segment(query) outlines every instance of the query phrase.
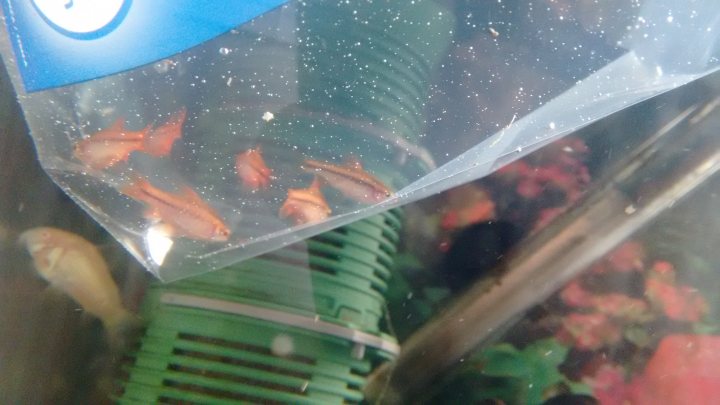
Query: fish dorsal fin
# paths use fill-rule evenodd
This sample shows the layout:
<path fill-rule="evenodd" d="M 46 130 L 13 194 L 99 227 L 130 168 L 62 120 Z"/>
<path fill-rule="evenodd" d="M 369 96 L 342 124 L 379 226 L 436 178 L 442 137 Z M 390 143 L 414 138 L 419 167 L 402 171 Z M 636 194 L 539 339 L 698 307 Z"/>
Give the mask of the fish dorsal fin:
<path fill-rule="evenodd" d="M 247 162 L 251 167 L 258 168 L 260 164 L 264 166 L 261 149 L 257 148 L 250 148 L 244 152 L 244 158 L 247 159 Z"/>
<path fill-rule="evenodd" d="M 362 171 L 364 170 L 362 165 L 360 161 L 356 156 L 352 155 L 345 159 L 345 166 L 352 169 Z"/>
<path fill-rule="evenodd" d="M 153 129 L 153 125 L 154 124 L 150 123 L 140 131 L 143 136 L 145 136 L 150 133 Z"/>
<path fill-rule="evenodd" d="M 107 132 L 123 132 L 125 131 L 124 124 L 124 117 L 118 117 L 111 126 L 106 129 Z"/>
<path fill-rule="evenodd" d="M 90 136 L 91 138 L 99 140 L 109 139 L 113 139 L 124 134 L 126 130 L 124 126 L 124 117 L 119 117 L 108 127 Z"/>
<path fill-rule="evenodd" d="M 191 202 L 193 205 L 204 208 L 209 209 L 208 205 L 198 194 L 195 190 L 188 186 L 182 186 L 180 190 L 180 195 L 184 198 Z"/>
<path fill-rule="evenodd" d="M 187 114 L 187 110 L 184 106 L 179 110 L 173 114 L 169 120 L 169 122 L 170 122 L 177 125 L 182 125 L 186 119 Z"/>
<path fill-rule="evenodd" d="M 254 152 L 260 155 L 262 155 L 262 145 L 259 144 L 254 147 L 249 150 Z"/>
<path fill-rule="evenodd" d="M 317 206 L 322 207 L 328 207 L 324 197 L 321 192 L 317 180 L 314 180 L 309 188 L 301 189 L 292 189 L 288 190 L 288 200 L 303 203 L 310 203 Z"/>
<path fill-rule="evenodd" d="M 324 184 L 324 182 L 320 177 L 316 175 L 314 177 L 312 182 L 308 188 L 307 191 L 314 194 L 321 195 L 321 188 Z"/>

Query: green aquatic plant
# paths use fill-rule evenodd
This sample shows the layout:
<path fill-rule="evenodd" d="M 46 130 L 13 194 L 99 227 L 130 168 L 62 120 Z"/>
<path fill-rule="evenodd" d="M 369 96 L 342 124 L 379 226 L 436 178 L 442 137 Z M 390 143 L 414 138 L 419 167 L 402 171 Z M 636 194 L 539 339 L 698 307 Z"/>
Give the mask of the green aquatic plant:
<path fill-rule="evenodd" d="M 566 359 L 570 350 L 553 337 L 535 341 L 521 349 L 509 343 L 501 343 L 490 346 L 478 352 L 466 361 L 463 367 L 435 398 L 442 399 L 444 403 L 476 403 L 486 400 L 500 400 L 507 404 L 538 404 L 560 393 L 586 394 L 590 393 L 590 387 L 582 383 L 572 381 L 559 371 L 560 366 Z"/>

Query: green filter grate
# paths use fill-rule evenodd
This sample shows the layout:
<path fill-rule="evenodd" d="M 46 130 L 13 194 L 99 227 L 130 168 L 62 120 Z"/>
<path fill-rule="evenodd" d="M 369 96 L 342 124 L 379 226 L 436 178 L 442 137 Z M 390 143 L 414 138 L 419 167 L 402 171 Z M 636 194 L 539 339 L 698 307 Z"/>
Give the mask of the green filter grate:
<path fill-rule="evenodd" d="M 389 280 L 393 254 L 399 239 L 398 233 L 401 222 L 400 210 L 392 210 L 320 235 L 298 245 L 287 247 L 266 255 L 243 262 L 237 265 L 171 284 L 155 286 L 164 290 L 217 298 L 276 309 L 309 316 L 319 316 L 322 320 L 339 323 L 345 326 L 376 334 L 384 309 L 383 293 Z"/>
<path fill-rule="evenodd" d="M 374 349 L 367 345 L 368 353 L 360 353 L 356 347 L 363 344 L 344 338 L 275 322 L 204 308 L 180 306 L 176 303 L 156 306 L 156 315 L 141 342 L 141 350 L 130 367 L 124 393 L 118 403 L 177 403 L 181 402 L 220 403 L 254 402 L 273 403 L 336 403 L 359 402 L 362 398 L 360 390 L 364 383 L 364 377 L 370 370 Z M 292 354 L 283 357 L 273 353 L 272 346 L 279 339 L 292 343 Z M 162 300 L 163 294 L 156 291 L 153 300 Z M 173 295 L 170 300 L 180 300 L 185 296 Z M 212 300 L 209 302 L 218 304 L 223 301 Z"/>
<path fill-rule="evenodd" d="M 379 325 L 385 306 L 383 294 L 388 282 L 402 218 L 400 210 L 393 210 L 323 234 L 309 240 L 221 270 L 166 285 L 155 284 L 149 289 L 142 308 L 148 326 L 136 352 L 130 354 L 124 370 L 123 392 L 116 400 L 122 404 L 151 403 L 191 403 L 214 404 L 255 403 L 356 403 L 362 400 L 361 390 L 374 363 L 394 356 L 399 350 L 393 338 L 381 333 Z M 313 298 L 311 306 L 297 305 L 309 296 Z M 298 281 L 308 277 L 308 284 Z"/>

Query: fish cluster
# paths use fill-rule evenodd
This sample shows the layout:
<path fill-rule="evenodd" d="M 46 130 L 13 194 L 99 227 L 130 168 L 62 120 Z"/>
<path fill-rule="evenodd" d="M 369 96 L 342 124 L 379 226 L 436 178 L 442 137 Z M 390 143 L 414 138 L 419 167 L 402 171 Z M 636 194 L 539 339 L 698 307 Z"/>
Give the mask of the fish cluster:
<path fill-rule="evenodd" d="M 126 129 L 123 118 L 118 118 L 113 125 L 77 142 L 74 148 L 74 156 L 88 167 L 99 170 L 106 169 L 127 160 L 132 152 L 141 151 L 156 157 L 167 156 L 171 151 L 173 144 L 181 137 L 182 129 L 186 116 L 186 109 L 182 108 L 177 112 L 165 123 L 155 128 L 150 125 L 139 131 L 133 131 Z"/>
<path fill-rule="evenodd" d="M 301 167 L 302 171 L 315 175 L 312 183 L 306 188 L 288 190 L 286 199 L 277 213 L 281 218 L 290 220 L 296 225 L 318 222 L 327 218 L 332 212 L 321 191 L 323 186 L 332 187 L 349 199 L 365 204 L 379 203 L 391 195 L 390 189 L 381 181 L 363 169 L 357 160 L 341 165 L 306 158 Z M 189 186 L 182 186 L 179 192 L 172 193 L 155 186 L 146 179 L 137 176 L 119 189 L 121 193 L 146 205 L 145 218 L 158 222 L 168 236 L 215 242 L 227 242 L 232 232 L 218 213 Z M 163 124 L 154 128 L 152 124 L 139 131 L 126 129 L 123 118 L 118 119 L 114 124 L 77 142 L 74 148 L 74 157 L 90 169 L 103 170 L 128 160 L 131 153 L 138 151 L 156 157 L 169 156 L 175 142 L 181 138 L 187 112 L 184 106 Z M 235 170 L 242 188 L 255 193 L 267 189 L 275 178 L 272 169 L 266 165 L 260 146 L 242 151 L 235 156 Z"/>
<path fill-rule="evenodd" d="M 324 183 L 337 190 L 346 197 L 361 203 L 370 204 L 378 203 L 388 198 L 392 194 L 387 186 L 362 168 L 361 164 L 355 160 L 350 162 L 346 165 L 337 165 L 325 162 L 308 159 L 301 165 L 301 170 L 315 175 L 310 187 L 303 189 L 289 189 L 288 197 L 280 209 L 279 213 L 281 217 L 293 219 L 296 225 L 321 221 L 330 215 L 331 210 L 321 192 L 321 187 Z"/>

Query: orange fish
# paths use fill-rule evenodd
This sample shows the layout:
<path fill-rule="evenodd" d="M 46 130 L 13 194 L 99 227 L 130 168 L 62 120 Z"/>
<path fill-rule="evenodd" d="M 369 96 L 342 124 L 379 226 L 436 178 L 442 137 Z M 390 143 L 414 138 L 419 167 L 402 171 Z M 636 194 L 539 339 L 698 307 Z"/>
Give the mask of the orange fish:
<path fill-rule="evenodd" d="M 272 170 L 267 167 L 262 156 L 261 148 L 259 146 L 256 148 L 252 148 L 238 154 L 235 162 L 236 172 L 245 188 L 255 191 L 262 188 L 267 188 L 272 178 Z"/>
<path fill-rule="evenodd" d="M 307 172 L 315 174 L 323 179 L 327 184 L 336 189 L 349 198 L 362 203 L 371 204 L 378 203 L 388 198 L 392 193 L 388 187 L 381 181 L 363 169 L 358 161 L 353 161 L 346 165 L 338 165 L 309 159 L 300 167 Z"/>
<path fill-rule="evenodd" d="M 331 211 L 320 190 L 320 182 L 316 176 L 309 188 L 303 189 L 289 189 L 287 198 L 279 211 L 280 218 L 291 218 L 298 225 L 322 221 L 330 215 Z"/>
<path fill-rule="evenodd" d="M 172 235 L 194 239 L 221 242 L 228 240 L 231 231 L 213 209 L 194 191 L 189 187 L 183 187 L 179 193 L 173 194 L 155 187 L 145 179 L 139 178 L 119 190 L 124 194 L 145 204 L 148 208 L 146 216 L 157 219 L 170 226 Z"/>
<path fill-rule="evenodd" d="M 446 201 L 442 210 L 441 228 L 448 230 L 453 230 L 466 227 L 475 223 L 489 221 L 495 219 L 495 204 L 488 191 L 474 183 L 470 183 L 448 190 L 446 194 Z"/>
<path fill-rule="evenodd" d="M 151 127 L 149 126 L 139 131 L 131 131 L 124 128 L 123 118 L 119 118 L 113 125 L 77 142 L 74 148 L 74 156 L 87 166 L 96 169 L 106 169 L 120 162 L 126 161 L 133 151 L 141 150 L 144 146 L 145 141 Z"/>
<path fill-rule="evenodd" d="M 171 117 L 169 118 L 167 122 L 151 131 L 143 146 L 143 151 L 155 157 L 161 157 L 169 155 L 175 142 L 182 137 L 182 128 L 186 119 L 187 109 L 183 107 Z"/>

